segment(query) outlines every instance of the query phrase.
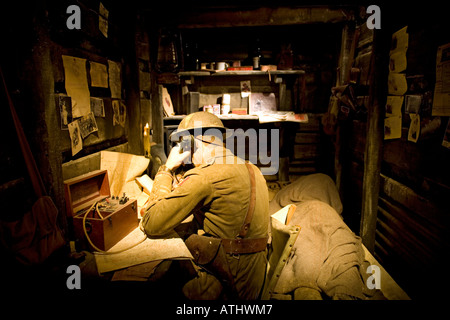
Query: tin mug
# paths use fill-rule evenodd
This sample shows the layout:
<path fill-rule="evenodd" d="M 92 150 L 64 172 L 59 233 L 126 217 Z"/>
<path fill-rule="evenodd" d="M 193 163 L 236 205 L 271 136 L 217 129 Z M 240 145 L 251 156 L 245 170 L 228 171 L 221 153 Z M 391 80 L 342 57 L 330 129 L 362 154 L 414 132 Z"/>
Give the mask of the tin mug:
<path fill-rule="evenodd" d="M 229 66 L 226 62 L 216 62 L 215 70 L 219 71 L 226 70 L 226 68 L 230 67 Z"/>

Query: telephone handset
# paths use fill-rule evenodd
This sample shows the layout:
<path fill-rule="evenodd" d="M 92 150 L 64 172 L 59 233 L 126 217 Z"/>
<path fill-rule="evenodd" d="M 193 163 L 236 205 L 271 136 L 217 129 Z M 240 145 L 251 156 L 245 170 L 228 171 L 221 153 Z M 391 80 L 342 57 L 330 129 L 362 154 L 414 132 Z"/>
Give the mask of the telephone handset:
<path fill-rule="evenodd" d="M 182 136 L 179 142 L 177 142 L 177 146 L 179 147 L 179 152 L 180 154 L 186 151 L 193 153 L 195 144 L 194 143 L 194 139 L 192 135 L 188 135 L 190 136 Z"/>
<path fill-rule="evenodd" d="M 194 145 L 193 137 L 191 136 L 186 136 L 181 138 L 179 142 L 175 143 L 179 148 L 179 152 L 180 154 L 184 152 L 189 151 L 192 156 Z M 193 165 L 189 163 L 187 164 L 183 164 L 175 170 L 175 174 L 182 174 L 192 168 L 194 166 Z"/>

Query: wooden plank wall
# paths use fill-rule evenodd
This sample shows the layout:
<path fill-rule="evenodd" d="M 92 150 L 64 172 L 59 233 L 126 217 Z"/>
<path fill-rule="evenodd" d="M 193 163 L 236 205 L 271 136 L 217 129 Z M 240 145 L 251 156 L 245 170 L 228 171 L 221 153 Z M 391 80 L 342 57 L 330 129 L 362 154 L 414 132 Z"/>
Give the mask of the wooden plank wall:
<path fill-rule="evenodd" d="M 439 298 L 438 290 L 447 286 L 449 281 L 440 271 L 450 247 L 450 218 L 447 201 L 450 197 L 450 150 L 441 145 L 449 117 L 436 117 L 431 114 L 435 79 L 436 53 L 439 46 L 450 42 L 450 36 L 437 31 L 443 29 L 445 24 L 435 10 L 430 9 L 428 16 L 411 8 L 406 12 L 401 8 L 390 7 L 391 21 L 385 13 L 384 26 L 394 32 L 408 25 L 409 41 L 406 75 L 408 86 L 407 94 L 418 94 L 424 97 L 419 113 L 421 117 L 421 132 L 417 143 L 407 140 L 410 118 L 402 105 L 402 135 L 400 139 L 383 140 L 380 188 L 378 204 L 374 256 L 393 277 L 411 298 Z M 344 187 L 344 220 L 358 234 L 359 224 L 362 205 L 361 192 L 363 187 L 364 157 L 366 138 L 366 118 L 348 120 L 345 127 L 347 134 L 343 147 L 347 155 L 343 163 Z M 359 85 L 368 84 L 365 80 L 371 71 L 367 67 L 370 57 L 371 40 L 365 32 L 361 32 L 355 57 L 354 67 L 360 68 Z M 425 15 L 431 20 L 423 20 Z M 400 13 L 403 18 L 398 20 Z"/>
<path fill-rule="evenodd" d="M 290 180 L 295 180 L 298 176 L 310 174 L 320 171 L 321 167 L 320 161 L 322 148 L 321 147 L 322 136 L 321 132 L 320 123 L 322 115 L 320 114 L 308 114 L 310 122 L 298 125 L 295 131 L 295 136 L 293 148 L 293 154 L 289 162 L 289 170 Z"/>
<path fill-rule="evenodd" d="M 22 9 L 11 10 L 11 16 L 4 22 L 12 25 L 8 26 L 8 49 L 2 52 L 2 62 L 7 64 L 8 83 L 20 117 L 47 190 L 61 213 L 59 216 L 62 227 L 66 227 L 64 216 L 65 212 L 62 165 L 67 163 L 112 147 L 118 147 L 122 151 L 138 154 L 142 152 L 142 122 L 150 121 L 149 115 L 150 109 L 143 112 L 141 117 L 139 85 L 145 85 L 147 94 L 142 97 L 149 102 L 148 84 L 138 78 L 148 78 L 148 69 L 143 66 L 149 61 L 148 53 L 143 52 L 148 41 L 143 35 L 143 31 L 136 35 L 136 17 L 133 9 L 121 10 L 111 4 L 105 5 L 110 13 L 109 26 L 107 39 L 99 30 L 99 2 L 79 1 L 82 22 L 80 30 L 66 28 L 66 21 L 69 16 L 66 12 L 69 1 L 53 1 L 39 2 Z M 122 99 L 127 108 L 127 117 L 125 126 L 113 125 L 113 111 L 111 107 L 110 89 L 89 86 L 90 96 L 104 99 L 105 117 L 96 117 L 98 131 L 87 136 L 83 141 L 83 150 L 72 157 L 70 136 L 67 130 L 62 130 L 60 115 L 55 99 L 57 95 L 66 93 L 62 55 L 73 56 L 107 65 L 108 59 L 122 64 Z M 26 172 L 21 179 L 20 165 L 17 165 L 12 173 L 1 180 L 0 197 L 8 198 L 10 186 L 15 190 L 18 197 L 25 193 L 21 189 L 29 190 L 23 184 L 28 183 Z M 7 162 L 10 153 L 16 152 L 8 147 L 5 155 L 1 155 L 1 164 Z M 21 154 L 17 153 L 19 164 L 21 160 Z M 11 121 L 8 114 L 4 121 Z M 80 170 L 88 170 L 88 165 Z M 86 67 L 89 76 L 89 63 Z M 15 139 L 11 139 L 11 144 L 15 143 Z M 6 165 L 4 170 L 11 170 Z"/>
<path fill-rule="evenodd" d="M 354 62 L 351 67 L 359 69 L 359 76 L 350 78 L 351 83 L 355 84 L 357 98 L 356 104 L 361 107 L 361 112 L 357 114 L 353 112 L 346 116 L 341 111 L 339 117 L 340 125 L 342 164 L 342 186 L 340 192 L 344 208 L 343 216 L 346 223 L 355 233 L 359 234 L 362 206 L 362 198 L 364 167 L 364 158 L 366 146 L 367 115 L 369 78 L 371 74 L 370 65 L 370 60 L 372 55 L 373 31 L 368 29 L 364 23 L 357 27 L 355 34 L 356 41 Z"/>
<path fill-rule="evenodd" d="M 375 255 L 392 273 L 412 298 L 435 298 L 439 289 L 447 286 L 450 281 L 437 272 L 442 266 L 442 262 L 450 248 L 450 218 L 448 206 L 450 195 L 450 149 L 443 147 L 442 142 L 449 117 L 438 117 L 432 115 L 433 94 L 436 77 L 436 53 L 439 46 L 450 42 L 450 35 L 438 31 L 446 28 L 446 18 L 436 10 L 425 8 L 423 12 L 409 8 L 403 20 L 393 26 L 393 32 L 408 25 L 409 43 L 407 54 L 407 67 L 405 72 L 408 84 L 406 95 L 414 94 L 424 97 L 419 112 L 421 119 L 421 131 L 417 142 L 408 141 L 408 131 L 411 121 L 409 116 L 405 111 L 405 105 L 402 106 L 402 138 L 384 141 L 381 168 L 382 177 L 379 197 Z"/>

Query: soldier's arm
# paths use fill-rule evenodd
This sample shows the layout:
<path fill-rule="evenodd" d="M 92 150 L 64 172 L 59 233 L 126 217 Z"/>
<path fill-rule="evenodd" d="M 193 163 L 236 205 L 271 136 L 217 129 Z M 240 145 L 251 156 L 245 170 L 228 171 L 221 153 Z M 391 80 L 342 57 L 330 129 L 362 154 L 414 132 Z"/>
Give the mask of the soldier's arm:
<path fill-rule="evenodd" d="M 188 217 L 195 208 L 199 205 L 203 205 L 204 201 L 212 192 L 212 187 L 208 180 L 196 174 L 188 176 L 177 188 L 164 196 L 157 199 L 150 205 L 142 219 L 141 225 L 145 233 L 150 236 L 156 237 L 166 235 Z M 170 185 L 173 183 L 170 180 Z"/>

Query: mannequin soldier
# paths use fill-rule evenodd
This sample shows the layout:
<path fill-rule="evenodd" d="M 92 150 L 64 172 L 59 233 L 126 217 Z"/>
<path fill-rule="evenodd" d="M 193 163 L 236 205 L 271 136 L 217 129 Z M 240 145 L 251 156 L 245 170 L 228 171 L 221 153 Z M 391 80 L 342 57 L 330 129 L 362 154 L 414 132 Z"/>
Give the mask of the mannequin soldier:
<path fill-rule="evenodd" d="M 195 225 L 205 232 L 200 237 L 197 232 L 183 238 L 194 258 L 197 275 L 183 286 L 183 294 L 190 299 L 258 299 L 264 283 L 267 260 L 267 244 L 269 217 L 268 204 L 268 192 L 265 179 L 257 167 L 233 155 L 223 144 L 222 135 L 225 129 L 220 119 L 209 112 L 196 112 L 185 117 L 171 136 L 172 141 L 185 141 L 191 147 L 186 151 L 178 145 L 172 148 L 165 164 L 161 166 L 155 177 L 150 202 L 141 221 L 141 228 L 150 237 L 163 237 L 179 226 L 187 218 L 193 214 L 191 226 Z M 193 167 L 184 173 L 179 183 L 175 182 L 174 172 L 190 163 L 191 159 Z"/>

